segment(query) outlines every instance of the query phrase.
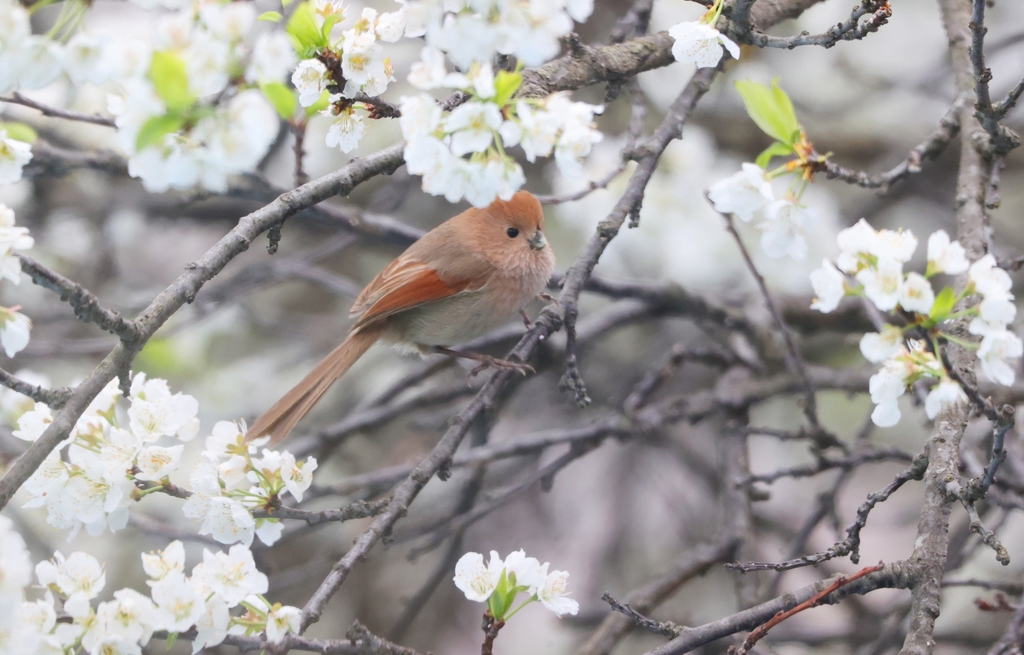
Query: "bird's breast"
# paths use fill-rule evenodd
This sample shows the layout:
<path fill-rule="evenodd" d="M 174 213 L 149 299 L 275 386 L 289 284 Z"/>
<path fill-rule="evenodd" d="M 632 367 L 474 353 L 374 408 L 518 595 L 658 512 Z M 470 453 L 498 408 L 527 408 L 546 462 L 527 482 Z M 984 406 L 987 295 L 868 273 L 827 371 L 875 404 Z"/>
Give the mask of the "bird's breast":
<path fill-rule="evenodd" d="M 459 293 L 447 298 L 420 305 L 390 317 L 391 329 L 384 335 L 387 340 L 410 345 L 425 352 L 433 346 L 450 346 L 470 341 L 504 324 L 510 317 L 527 304 L 545 287 L 550 274 L 548 269 L 513 273 L 495 272 L 485 285 L 475 290 Z"/>

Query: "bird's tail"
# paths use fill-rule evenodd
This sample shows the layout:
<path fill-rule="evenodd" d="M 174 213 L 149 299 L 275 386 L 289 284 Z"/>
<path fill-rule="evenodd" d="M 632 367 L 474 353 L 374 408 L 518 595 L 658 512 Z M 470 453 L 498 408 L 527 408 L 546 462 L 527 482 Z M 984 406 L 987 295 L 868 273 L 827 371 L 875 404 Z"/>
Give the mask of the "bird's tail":
<path fill-rule="evenodd" d="M 311 370 L 304 378 L 269 409 L 260 416 L 247 431 L 246 441 L 263 436 L 270 436 L 269 446 L 271 447 L 286 437 L 294 427 L 318 402 L 335 381 L 341 377 L 377 340 L 380 335 L 382 327 L 370 325 L 361 328 L 350 333 L 343 343 L 336 348 Z"/>

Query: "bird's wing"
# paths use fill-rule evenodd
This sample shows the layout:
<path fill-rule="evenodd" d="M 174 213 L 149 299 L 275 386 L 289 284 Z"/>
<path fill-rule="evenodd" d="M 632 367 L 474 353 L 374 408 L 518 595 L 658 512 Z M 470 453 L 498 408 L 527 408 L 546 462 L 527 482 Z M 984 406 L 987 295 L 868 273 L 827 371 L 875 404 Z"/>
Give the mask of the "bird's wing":
<path fill-rule="evenodd" d="M 429 265 L 417 259 L 401 256 L 390 264 L 361 292 L 350 309 L 350 315 L 359 317 L 354 327 L 359 327 L 371 322 L 423 304 L 444 299 L 480 287 L 482 280 L 475 283 L 470 279 L 443 281 L 436 270 Z"/>

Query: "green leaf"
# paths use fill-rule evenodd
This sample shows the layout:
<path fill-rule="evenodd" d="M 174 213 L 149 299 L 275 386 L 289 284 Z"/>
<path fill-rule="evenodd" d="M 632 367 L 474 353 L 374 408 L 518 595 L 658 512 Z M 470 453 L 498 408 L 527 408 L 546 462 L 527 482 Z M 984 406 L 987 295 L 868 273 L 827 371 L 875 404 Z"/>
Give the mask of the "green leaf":
<path fill-rule="evenodd" d="M 767 169 L 770 162 L 773 157 L 791 155 L 794 151 L 793 147 L 779 141 L 775 141 L 767 148 L 759 154 L 755 161 L 758 166 L 763 169 Z"/>
<path fill-rule="evenodd" d="M 316 102 L 305 109 L 306 116 L 307 118 L 312 116 L 318 112 L 327 108 L 330 102 L 330 93 L 326 90 L 324 90 L 319 98 Z"/>
<path fill-rule="evenodd" d="M 149 76 L 155 87 L 157 94 L 164 102 L 168 109 L 173 112 L 180 112 L 192 105 L 196 100 L 189 90 L 186 68 L 184 61 L 172 52 L 160 51 L 153 54 L 151 67 Z"/>
<path fill-rule="evenodd" d="M 310 3 L 306 2 L 297 7 L 287 23 L 286 31 L 291 37 L 296 51 L 300 56 L 307 57 L 320 45 L 322 39 L 320 28 L 317 24 L 315 12 Z"/>
<path fill-rule="evenodd" d="M 150 146 L 158 143 L 165 135 L 180 130 L 184 125 L 184 120 L 180 115 L 171 113 L 160 116 L 156 116 L 151 118 L 144 123 L 138 134 L 136 142 L 136 150 L 140 151 Z"/>
<path fill-rule="evenodd" d="M 267 21 L 276 23 L 280 23 L 283 19 L 283 15 L 279 12 L 275 11 L 268 11 L 261 14 L 258 18 L 258 20 L 263 21 Z"/>
<path fill-rule="evenodd" d="M 329 45 L 330 41 L 330 35 L 333 28 L 337 21 L 342 16 L 336 15 L 331 15 L 326 17 L 320 31 L 320 39 L 318 43 L 318 47 L 325 47 Z"/>
<path fill-rule="evenodd" d="M 5 129 L 9 138 L 29 143 L 33 143 L 37 140 L 38 136 L 35 130 L 28 125 L 16 122 L 11 122 L 7 123 L 0 123 L 0 129 Z"/>
<path fill-rule="evenodd" d="M 929 318 L 936 323 L 942 322 L 951 312 L 955 303 L 956 296 L 954 291 L 951 286 L 946 286 L 937 296 L 929 313 Z"/>
<path fill-rule="evenodd" d="M 294 0 L 282 0 L 282 7 L 286 8 L 290 5 L 291 5 Z"/>
<path fill-rule="evenodd" d="M 771 87 L 747 80 L 735 81 L 736 86 L 743 99 L 748 114 L 761 130 L 781 143 L 792 146 L 798 141 L 801 129 L 791 101 L 782 89 L 778 87 L 777 80 L 773 80 Z"/>
<path fill-rule="evenodd" d="M 505 106 L 511 99 L 522 83 L 523 77 L 521 73 L 517 72 L 509 72 L 503 70 L 499 71 L 495 79 L 495 85 L 496 93 L 494 101 L 501 107 Z"/>
<path fill-rule="evenodd" d="M 272 82 L 270 83 L 262 83 L 258 86 L 265 96 L 272 104 L 282 119 L 287 120 L 291 119 L 294 114 L 297 101 L 294 91 L 284 84 L 280 82 Z"/>

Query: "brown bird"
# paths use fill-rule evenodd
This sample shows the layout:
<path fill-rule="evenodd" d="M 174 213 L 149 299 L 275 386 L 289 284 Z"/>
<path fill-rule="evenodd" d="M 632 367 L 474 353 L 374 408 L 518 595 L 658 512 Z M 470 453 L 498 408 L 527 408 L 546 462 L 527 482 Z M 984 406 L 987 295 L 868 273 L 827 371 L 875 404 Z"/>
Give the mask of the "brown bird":
<path fill-rule="evenodd" d="M 527 191 L 519 191 L 508 201 L 497 200 L 485 209 L 472 208 L 440 224 L 407 249 L 366 286 L 353 303 L 349 314 L 357 318 L 346 339 L 248 429 L 247 441 L 269 434 L 271 446 L 286 437 L 300 420 L 316 405 L 326 391 L 379 339 L 408 352 L 448 354 L 506 366 L 514 364 L 476 354 L 451 351 L 447 347 L 473 339 L 501 325 L 543 290 L 555 266 L 555 257 L 543 234 L 544 218 L 539 200 Z"/>

